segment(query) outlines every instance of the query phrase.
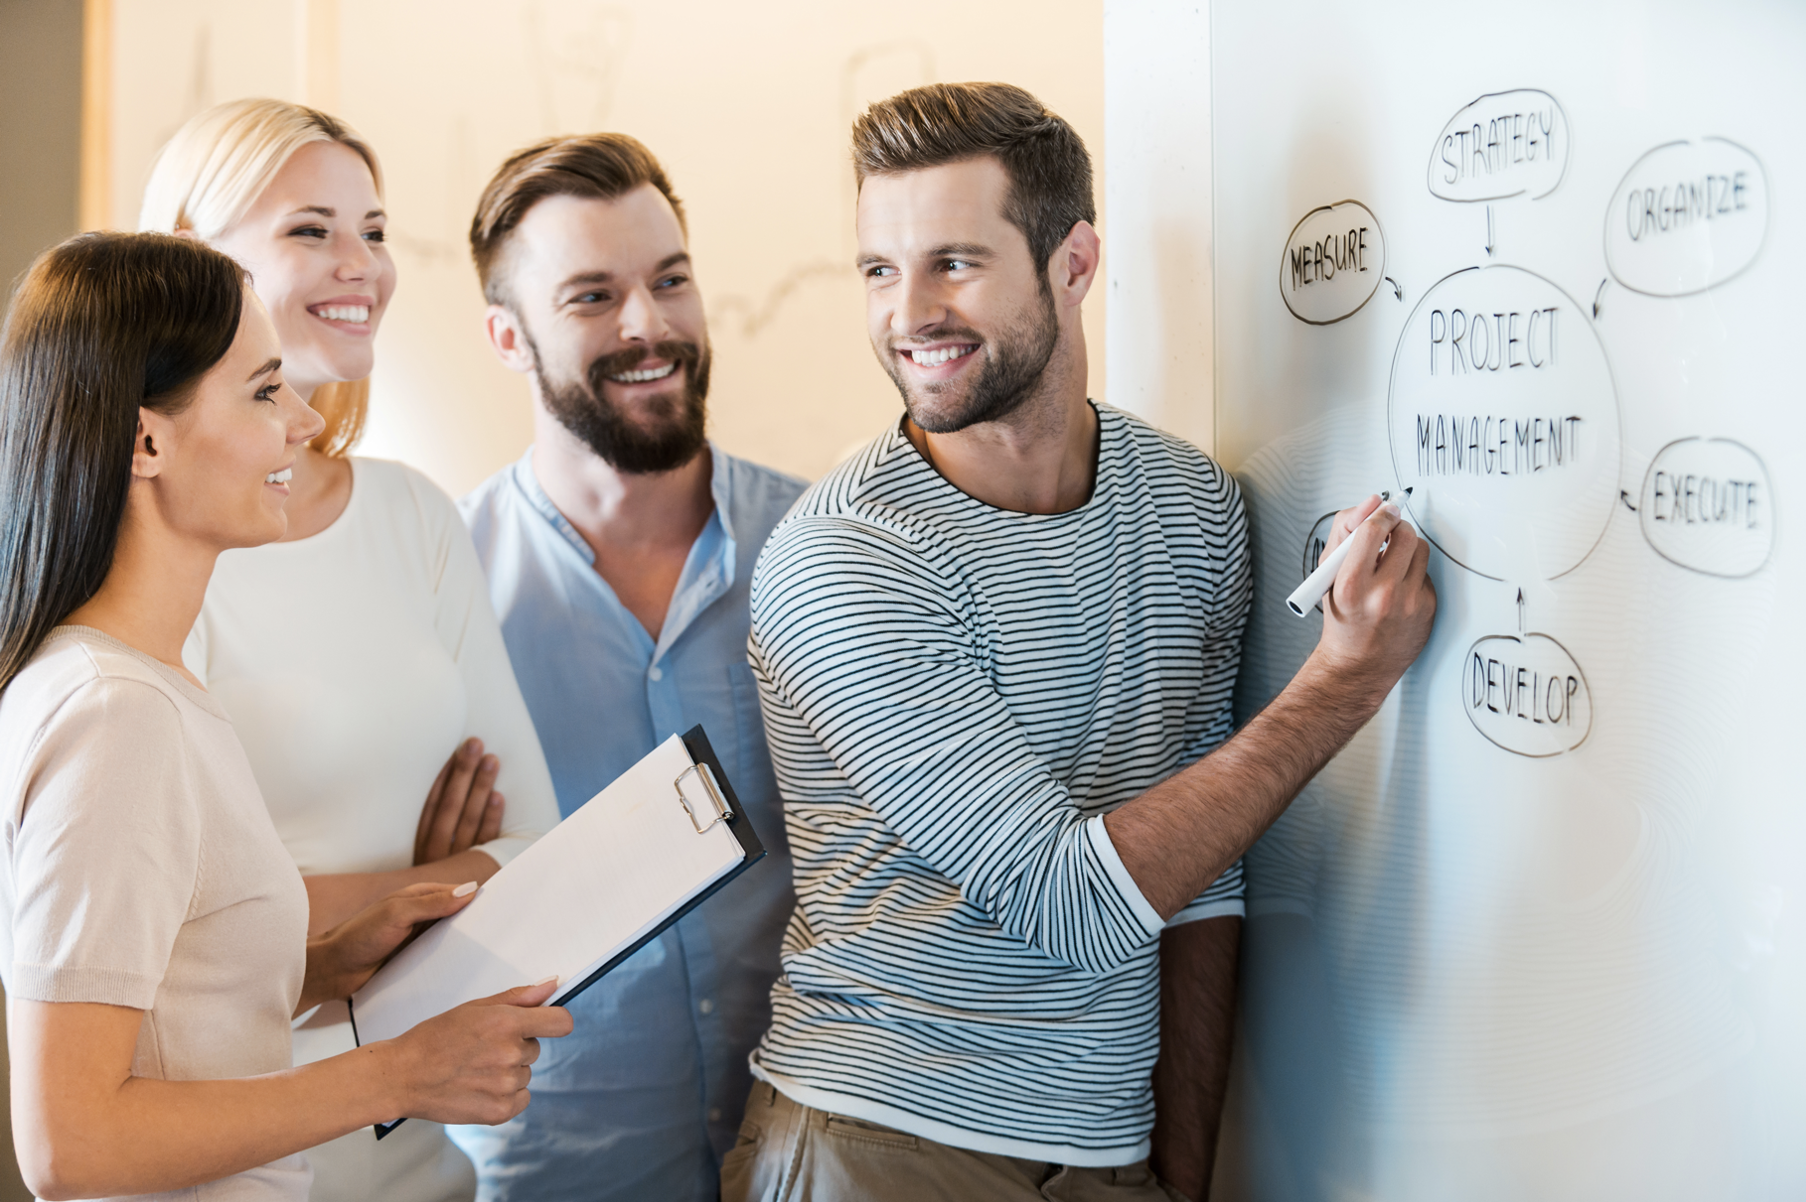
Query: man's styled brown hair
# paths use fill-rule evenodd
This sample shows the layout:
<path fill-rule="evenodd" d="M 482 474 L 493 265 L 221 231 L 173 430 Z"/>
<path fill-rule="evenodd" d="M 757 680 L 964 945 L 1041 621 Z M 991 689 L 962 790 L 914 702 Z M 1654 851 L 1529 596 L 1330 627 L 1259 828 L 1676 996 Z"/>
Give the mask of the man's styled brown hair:
<path fill-rule="evenodd" d="M 510 301 L 495 268 L 510 236 L 534 205 L 551 196 L 566 195 L 612 200 L 649 183 L 667 199 L 687 237 L 687 225 L 683 207 L 656 157 L 636 138 L 616 132 L 550 138 L 515 153 L 500 166 L 482 193 L 468 234 L 472 253 L 487 302 L 504 305 Z"/>
<path fill-rule="evenodd" d="M 869 176 L 914 171 L 984 156 L 996 157 L 1012 181 L 1003 207 L 1005 217 L 1024 234 L 1034 261 L 1042 270 L 1078 221 L 1096 222 L 1091 162 L 1083 141 L 1072 127 L 1024 89 L 1002 83 L 927 84 L 873 104 L 854 123 L 852 148 L 857 180 L 861 187 Z"/>

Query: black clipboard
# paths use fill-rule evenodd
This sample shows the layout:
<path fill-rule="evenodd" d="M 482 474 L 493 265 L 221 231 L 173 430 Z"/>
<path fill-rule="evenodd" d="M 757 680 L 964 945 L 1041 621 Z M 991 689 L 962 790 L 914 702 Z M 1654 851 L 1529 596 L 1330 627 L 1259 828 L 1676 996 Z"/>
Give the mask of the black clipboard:
<path fill-rule="evenodd" d="M 696 766 L 707 769 L 726 806 L 714 820 L 726 824 L 744 851 L 741 863 L 692 899 L 651 931 L 612 958 L 580 982 L 547 1004 L 562 1005 L 583 992 L 608 972 L 629 958 L 675 923 L 696 909 L 765 855 L 765 851 L 702 727 L 699 723 L 680 737 Z M 680 784 L 681 780 L 673 783 L 680 799 L 691 812 L 693 823 L 697 818 Z M 713 822 L 699 826 L 699 832 L 707 829 Z"/>
<path fill-rule="evenodd" d="M 548 1000 L 548 1005 L 565 1005 L 725 887 L 766 855 L 764 848 L 701 724 L 679 736 L 694 765 L 672 783 L 677 803 L 683 806 L 699 834 L 717 824 L 725 825 L 742 849 L 742 859 L 738 864 L 576 984 Z M 403 1118 L 374 1125 L 375 1138 L 381 1140 L 407 1119 Z M 354 1038 L 361 1047 L 356 1024 L 355 1008 L 347 998 Z"/>

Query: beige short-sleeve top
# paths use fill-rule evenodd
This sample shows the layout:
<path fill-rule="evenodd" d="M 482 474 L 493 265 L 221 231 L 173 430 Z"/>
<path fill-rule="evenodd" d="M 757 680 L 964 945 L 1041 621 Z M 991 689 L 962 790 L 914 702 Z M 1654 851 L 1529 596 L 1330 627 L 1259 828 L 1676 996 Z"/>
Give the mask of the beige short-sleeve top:
<path fill-rule="evenodd" d="M 4 856 L 0 868 L 0 965 L 9 997 L 45 1002 L 104 1003 L 144 1010 L 132 1071 L 137 1076 L 170 1081 L 252 1076 L 291 1067 L 290 1022 L 303 982 L 308 902 L 299 873 L 274 829 L 244 753 L 225 711 L 173 669 L 92 628 L 59 627 L 0 697 L 0 812 L 4 817 Z M 209 1202 L 302 1202 L 311 1176 L 297 1154 L 210 1185 L 163 1196 Z"/>

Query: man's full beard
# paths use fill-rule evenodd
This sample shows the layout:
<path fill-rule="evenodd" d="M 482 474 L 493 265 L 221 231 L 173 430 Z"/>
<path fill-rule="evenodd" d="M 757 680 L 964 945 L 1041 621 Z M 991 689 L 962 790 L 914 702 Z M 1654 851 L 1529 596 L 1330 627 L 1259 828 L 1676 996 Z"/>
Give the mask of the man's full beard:
<path fill-rule="evenodd" d="M 986 340 L 967 328 L 952 326 L 941 327 L 923 336 L 930 341 L 968 341 L 977 343 L 987 358 L 968 386 L 962 403 L 935 412 L 926 402 L 937 397 L 953 383 L 909 384 L 903 366 L 890 354 L 880 358 L 899 391 L 912 421 L 924 431 L 940 434 L 955 432 L 979 423 L 1001 420 L 1020 408 L 1036 391 L 1056 349 L 1059 331 L 1052 293 L 1044 288 L 1039 293 L 1041 301 L 1037 312 L 1022 323 L 1006 329 L 994 340 Z"/>
<path fill-rule="evenodd" d="M 608 400 L 604 387 L 608 377 L 634 370 L 648 355 L 647 348 L 629 348 L 597 359 L 587 367 L 587 381 L 555 380 L 546 373 L 536 345 L 529 336 L 526 341 L 535 361 L 534 371 L 542 400 L 559 422 L 613 468 L 624 473 L 649 474 L 670 471 L 690 461 L 705 444 L 706 399 L 711 361 L 708 347 L 685 341 L 664 341 L 650 348 L 651 356 L 674 362 L 682 372 L 682 388 L 648 398 L 644 407 L 653 424 L 648 429 L 634 421 Z"/>

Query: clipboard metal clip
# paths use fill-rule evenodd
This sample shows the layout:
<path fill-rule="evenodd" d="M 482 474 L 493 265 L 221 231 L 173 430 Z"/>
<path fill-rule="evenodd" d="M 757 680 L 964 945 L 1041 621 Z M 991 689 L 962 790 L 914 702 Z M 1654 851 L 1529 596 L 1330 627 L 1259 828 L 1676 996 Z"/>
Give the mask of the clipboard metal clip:
<path fill-rule="evenodd" d="M 722 795 L 707 764 L 700 762 L 693 764 L 675 779 L 674 788 L 697 833 L 704 833 L 720 822 L 733 820 L 734 812 Z M 709 810 L 712 815 L 707 822 L 700 821 L 697 807 L 685 790 L 685 781 L 693 775 L 701 782 L 706 793 Z"/>

